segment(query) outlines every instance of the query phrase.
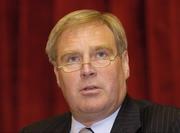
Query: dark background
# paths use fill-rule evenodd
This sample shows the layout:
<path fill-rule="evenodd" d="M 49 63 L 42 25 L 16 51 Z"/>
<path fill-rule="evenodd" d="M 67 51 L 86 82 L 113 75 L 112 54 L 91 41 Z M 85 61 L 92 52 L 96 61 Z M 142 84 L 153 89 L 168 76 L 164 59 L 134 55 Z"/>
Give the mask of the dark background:
<path fill-rule="evenodd" d="M 66 14 L 74 10 L 87 8 L 90 9 L 96 9 L 100 11 L 104 11 L 111 12 L 117 16 L 122 22 L 126 30 L 129 45 L 129 49 L 131 76 L 128 82 L 128 91 L 131 96 L 138 99 L 146 99 L 158 103 L 172 105 L 180 108 L 180 39 L 180 0 L 0 0 L 0 132 L 16 132 L 24 126 L 32 122 L 62 113 L 68 109 L 59 88 L 57 87 L 52 65 L 48 62 L 48 58 L 45 54 L 45 47 L 49 32 L 57 21 L 59 19 Z"/>

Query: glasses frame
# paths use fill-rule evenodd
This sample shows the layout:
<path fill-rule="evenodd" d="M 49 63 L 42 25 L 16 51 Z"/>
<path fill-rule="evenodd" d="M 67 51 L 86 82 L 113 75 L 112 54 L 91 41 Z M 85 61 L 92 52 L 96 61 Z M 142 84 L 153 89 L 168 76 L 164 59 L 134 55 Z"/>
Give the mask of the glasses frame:
<path fill-rule="evenodd" d="M 90 65 L 96 68 L 102 68 L 106 67 L 110 65 L 112 61 L 114 61 L 116 58 L 117 56 L 118 58 L 119 54 L 116 54 L 112 56 L 108 59 L 105 59 L 109 61 L 110 62 L 106 65 L 105 66 L 99 67 L 92 65 L 93 64 L 90 62 L 94 62 L 90 60 L 90 61 L 85 63 L 83 62 L 79 63 L 80 67 L 78 69 L 71 71 L 67 71 L 63 68 L 68 64 L 64 65 L 60 65 L 56 66 L 58 70 L 59 69 L 62 69 L 64 72 L 69 73 L 80 70 L 81 68 L 82 70 L 82 66 L 85 64 L 92 64 Z"/>

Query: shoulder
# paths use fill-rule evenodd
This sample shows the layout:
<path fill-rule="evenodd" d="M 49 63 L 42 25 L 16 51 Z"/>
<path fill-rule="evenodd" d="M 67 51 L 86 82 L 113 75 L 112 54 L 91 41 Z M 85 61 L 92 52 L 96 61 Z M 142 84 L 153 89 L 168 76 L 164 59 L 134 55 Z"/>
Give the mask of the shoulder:
<path fill-rule="evenodd" d="M 64 128 L 64 127 L 69 125 L 71 122 L 71 114 L 69 113 L 65 113 L 65 114 L 49 118 L 48 119 L 39 121 L 31 124 L 25 127 L 21 130 L 21 133 L 40 132 L 45 132 L 43 131 L 47 132 L 57 128 Z"/>
<path fill-rule="evenodd" d="M 135 101 L 135 102 L 138 106 L 140 109 L 140 117 L 142 125 L 144 132 L 149 131 L 160 131 L 164 132 L 169 131 L 173 132 L 173 130 L 176 132 L 180 132 L 180 109 L 170 106 L 161 105 L 152 103 L 151 102 L 143 101 Z"/>
<path fill-rule="evenodd" d="M 136 102 L 140 108 L 140 113 L 143 119 L 153 120 L 154 119 L 158 119 L 158 117 L 161 121 L 161 119 L 165 119 L 168 120 L 173 121 L 178 118 L 180 118 L 180 109 L 177 108 L 172 106 L 164 105 L 157 104 L 145 101 L 138 101 Z"/>

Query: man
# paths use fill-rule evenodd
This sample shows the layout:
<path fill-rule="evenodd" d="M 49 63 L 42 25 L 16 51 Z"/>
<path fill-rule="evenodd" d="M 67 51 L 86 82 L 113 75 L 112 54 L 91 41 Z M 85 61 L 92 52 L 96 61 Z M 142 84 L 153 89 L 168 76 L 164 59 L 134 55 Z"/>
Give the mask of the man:
<path fill-rule="evenodd" d="M 92 133 L 90 132 L 99 133 L 172 133 L 172 132 L 176 133 L 180 132 L 180 111 L 174 108 L 162 106 L 143 101 L 137 101 L 130 98 L 127 94 L 126 81 L 129 76 L 129 68 L 127 46 L 127 42 L 124 30 L 121 24 L 117 18 L 111 14 L 107 13 L 101 14 L 100 12 L 92 10 L 80 10 L 71 13 L 62 18 L 54 27 L 50 34 L 46 49 L 50 62 L 53 64 L 58 86 L 60 87 L 67 102 L 70 108 L 70 113 L 69 113 L 36 123 L 23 129 L 22 132 L 37 132 L 41 133 L 45 132 L 54 133 L 52 132 L 63 133 Z"/>

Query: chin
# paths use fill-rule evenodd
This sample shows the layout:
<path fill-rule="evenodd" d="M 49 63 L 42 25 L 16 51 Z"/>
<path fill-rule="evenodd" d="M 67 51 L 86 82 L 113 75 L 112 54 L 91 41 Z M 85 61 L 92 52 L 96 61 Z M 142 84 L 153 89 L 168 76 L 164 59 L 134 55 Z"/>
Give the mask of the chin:
<path fill-rule="evenodd" d="M 102 112 L 106 110 L 106 105 L 105 104 L 101 104 L 93 103 L 92 105 L 88 105 L 81 107 L 81 111 L 88 113 L 97 113 Z"/>

